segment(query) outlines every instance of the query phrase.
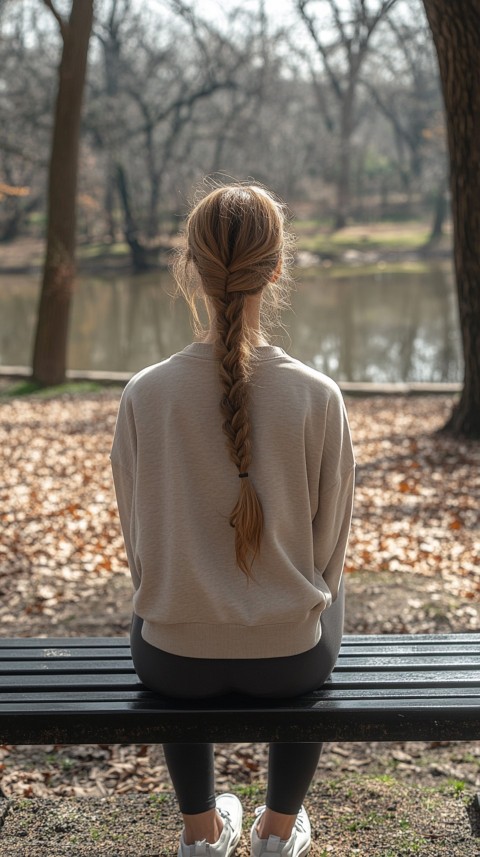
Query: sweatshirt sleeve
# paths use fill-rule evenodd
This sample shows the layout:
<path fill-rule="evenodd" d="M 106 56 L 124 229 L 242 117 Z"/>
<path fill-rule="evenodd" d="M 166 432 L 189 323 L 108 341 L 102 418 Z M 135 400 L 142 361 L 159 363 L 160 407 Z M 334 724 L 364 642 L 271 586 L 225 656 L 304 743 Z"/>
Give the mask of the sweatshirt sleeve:
<path fill-rule="evenodd" d="M 136 563 L 134 547 L 135 537 L 134 527 L 135 523 L 134 497 L 135 485 L 136 447 L 136 439 L 133 415 L 124 393 L 120 404 L 110 458 L 111 462 L 114 486 L 120 521 L 130 573 L 135 591 L 139 588 L 141 575 Z"/>
<path fill-rule="evenodd" d="M 353 505 L 355 462 L 347 416 L 340 390 L 328 407 L 326 432 L 321 465 L 318 509 L 313 521 L 314 568 L 321 575 L 331 594 L 332 602 L 336 600 L 342 575 L 350 530 Z"/>

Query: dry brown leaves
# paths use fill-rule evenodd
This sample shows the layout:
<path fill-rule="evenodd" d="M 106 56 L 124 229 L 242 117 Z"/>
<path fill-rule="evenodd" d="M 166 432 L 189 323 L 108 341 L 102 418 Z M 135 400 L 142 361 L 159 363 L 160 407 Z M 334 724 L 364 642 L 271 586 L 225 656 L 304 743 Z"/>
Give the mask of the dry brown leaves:
<path fill-rule="evenodd" d="M 436 433 L 446 420 L 452 405 L 450 397 L 391 397 L 349 401 L 348 407 L 358 466 L 355 509 L 346 570 L 390 571 L 432 577 L 442 576 L 451 593 L 477 602 L 480 588 L 480 444 L 476 442 L 458 441 Z"/>
<path fill-rule="evenodd" d="M 1 404 L 0 446 L 2 459 L 0 566 L 2 603 L 1 614 L 4 634 L 10 626 L 12 634 L 28 633 L 29 619 L 41 614 L 45 619 L 45 632 L 48 632 L 49 619 L 68 602 L 77 602 L 95 595 L 113 575 L 125 573 L 124 552 L 112 486 L 109 456 L 119 394 L 106 393 L 90 398 L 65 398 L 43 401 L 34 398 Z"/>

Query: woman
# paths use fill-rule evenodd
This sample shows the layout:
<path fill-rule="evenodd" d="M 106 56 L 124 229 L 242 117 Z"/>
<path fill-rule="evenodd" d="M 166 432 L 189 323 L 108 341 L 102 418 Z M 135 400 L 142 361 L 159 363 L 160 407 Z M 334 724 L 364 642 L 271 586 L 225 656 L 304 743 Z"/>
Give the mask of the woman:
<path fill-rule="evenodd" d="M 340 391 L 333 381 L 268 343 L 259 317 L 268 297 L 282 295 L 288 244 L 283 206 L 261 187 L 238 184 L 215 188 L 194 207 L 187 220 L 184 246 L 173 269 L 180 289 L 188 298 L 199 334 L 195 297 L 204 299 L 210 321 L 208 334 L 162 362 L 137 374 L 128 384 L 121 400 L 111 458 L 120 517 L 134 590 L 131 646 L 135 669 L 147 688 L 173 697 L 198 698 L 236 692 L 266 697 L 291 697 L 320 687 L 333 669 L 342 637 L 344 601 L 342 573 L 352 511 L 354 459 L 346 414 Z M 238 842 L 242 823 L 241 803 L 231 794 L 214 797 L 214 747 L 210 744 L 165 744 L 165 757 L 184 821 L 178 857 L 206 854 L 230 856 Z M 251 854 L 258 857 L 265 852 L 300 857 L 310 849 L 310 826 L 303 802 L 321 755 L 321 743 L 291 744 L 271 743 L 266 805 L 258 808 L 251 832 Z"/>

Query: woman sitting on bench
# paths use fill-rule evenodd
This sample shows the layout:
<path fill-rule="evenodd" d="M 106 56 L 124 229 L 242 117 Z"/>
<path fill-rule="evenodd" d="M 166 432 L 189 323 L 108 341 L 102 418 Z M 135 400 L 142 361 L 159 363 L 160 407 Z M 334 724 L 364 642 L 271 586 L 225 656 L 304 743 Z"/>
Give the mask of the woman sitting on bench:
<path fill-rule="evenodd" d="M 138 373 L 127 385 L 121 401 L 111 456 L 119 512 L 134 589 L 131 646 L 135 668 L 143 684 L 162 695 L 195 699 L 237 692 L 262 697 L 292 697 L 320 687 L 330 675 L 338 655 L 343 630 L 344 596 L 342 573 L 352 511 L 354 459 L 344 402 L 336 383 L 268 342 L 263 324 L 266 307 L 286 305 L 288 242 L 283 205 L 260 186 L 236 184 L 216 188 L 197 203 L 187 218 L 184 245 L 173 268 L 179 288 L 188 299 L 195 323 L 196 340 L 178 353 Z M 242 824 L 241 802 L 232 794 L 214 795 L 214 744 L 164 744 L 165 758 L 184 820 L 178 857 L 206 854 L 230 857 L 239 841 Z M 310 823 L 303 803 L 320 757 L 322 743 L 270 743 L 266 806 L 258 807 L 251 833 L 251 854 L 258 857 L 264 853 L 300 857 L 310 851 Z M 209 331 L 201 331 L 195 298 L 204 300 L 210 323 Z"/>

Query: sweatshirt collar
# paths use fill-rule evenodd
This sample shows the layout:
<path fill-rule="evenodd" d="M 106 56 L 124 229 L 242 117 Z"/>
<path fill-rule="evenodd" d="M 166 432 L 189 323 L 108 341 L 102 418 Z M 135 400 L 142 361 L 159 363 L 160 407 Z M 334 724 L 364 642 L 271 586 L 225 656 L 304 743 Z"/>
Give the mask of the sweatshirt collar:
<path fill-rule="evenodd" d="M 216 359 L 214 355 L 214 349 L 215 347 L 213 343 L 198 342 L 194 342 L 184 348 L 180 353 L 184 355 L 210 360 Z M 286 353 L 280 346 L 266 345 L 264 346 L 257 346 L 254 350 L 255 357 L 259 360 L 267 360 L 286 356 Z"/>

